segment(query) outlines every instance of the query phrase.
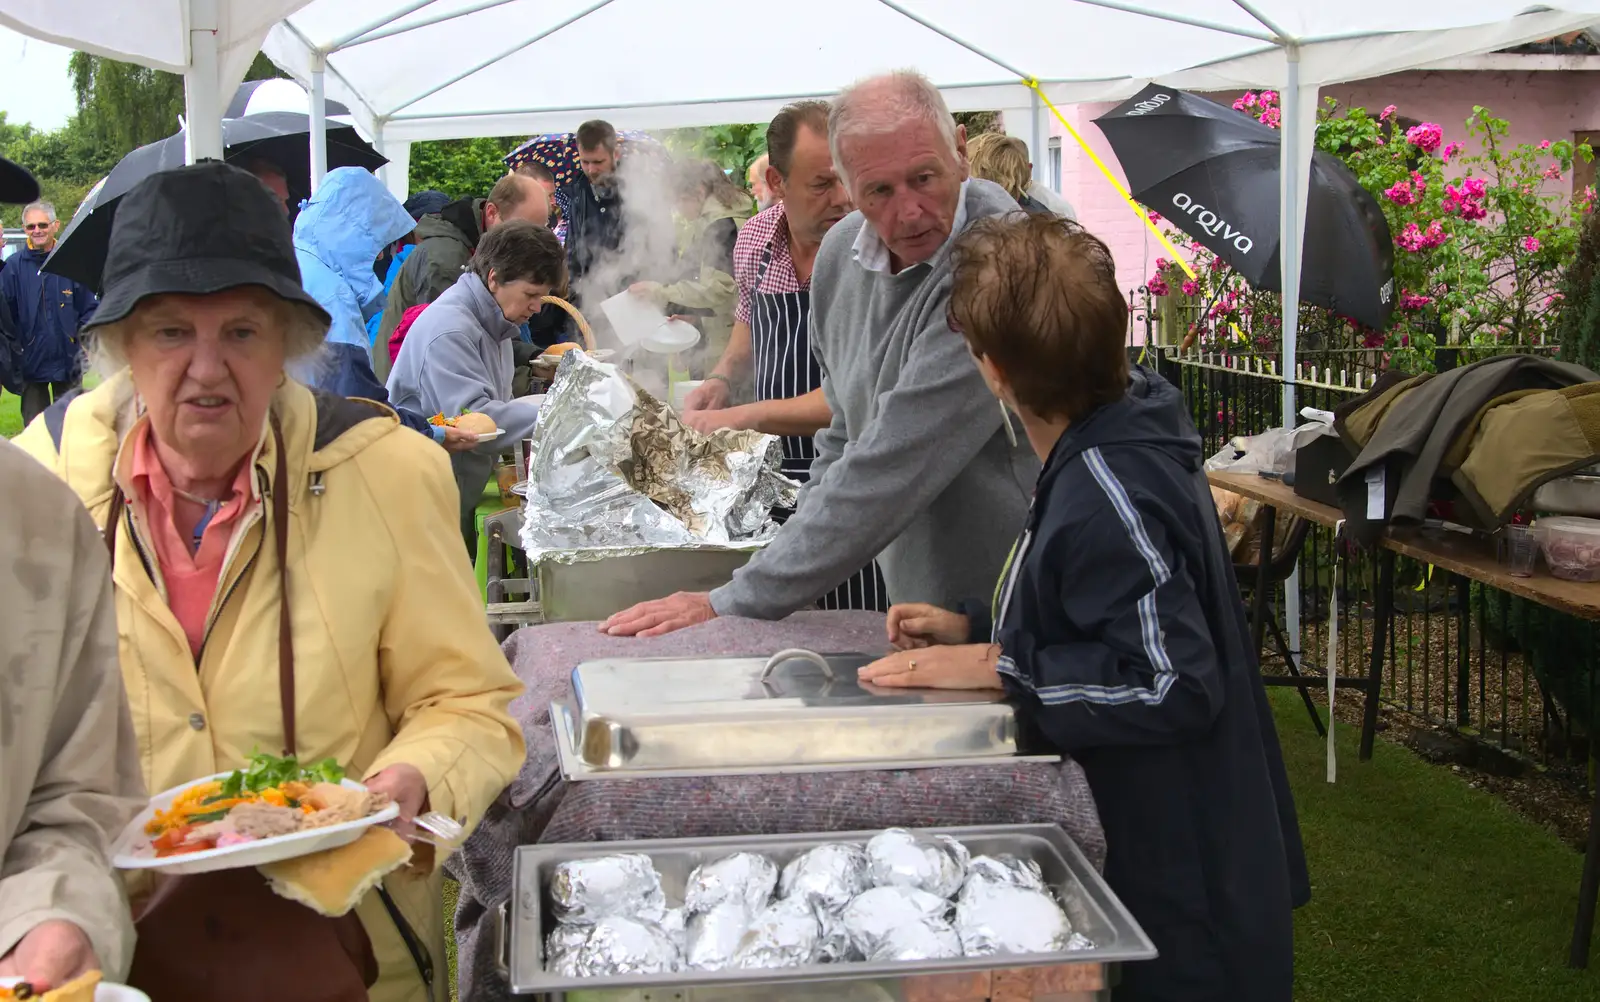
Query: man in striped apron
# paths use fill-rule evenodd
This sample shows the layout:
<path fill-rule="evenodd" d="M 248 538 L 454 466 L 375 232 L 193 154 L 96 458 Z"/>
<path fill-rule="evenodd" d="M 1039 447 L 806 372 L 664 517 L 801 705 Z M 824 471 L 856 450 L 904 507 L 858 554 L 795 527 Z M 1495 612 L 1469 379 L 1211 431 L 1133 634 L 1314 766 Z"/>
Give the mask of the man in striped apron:
<path fill-rule="evenodd" d="M 709 377 L 686 401 L 684 421 L 704 432 L 720 428 L 749 429 L 782 436 L 784 474 L 805 483 L 816 454 L 812 436 L 832 420 L 821 389 L 822 370 L 808 343 L 811 269 L 824 234 L 850 211 L 850 200 L 835 171 L 828 145 L 826 102 L 804 101 L 784 107 L 768 128 L 769 182 L 778 201 L 745 223 L 735 248 L 734 275 L 741 296 L 728 349 Z M 886 611 L 889 603 L 883 580 L 875 565 L 869 564 L 821 600 L 821 608 Z M 729 407 L 734 386 L 753 381 L 754 402 Z"/>

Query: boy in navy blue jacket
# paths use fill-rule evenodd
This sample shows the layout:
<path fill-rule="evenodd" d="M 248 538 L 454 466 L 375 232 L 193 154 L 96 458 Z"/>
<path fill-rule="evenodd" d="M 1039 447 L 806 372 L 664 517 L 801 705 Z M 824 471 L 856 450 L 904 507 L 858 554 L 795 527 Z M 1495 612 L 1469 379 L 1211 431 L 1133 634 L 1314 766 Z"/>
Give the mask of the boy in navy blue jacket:
<path fill-rule="evenodd" d="M 1161 951 L 1158 960 L 1125 966 L 1117 1002 L 1288 1002 L 1292 997 L 1292 909 L 1309 899 L 1309 883 L 1290 791 L 1232 568 L 1202 469 L 1201 444 L 1178 391 L 1151 371 L 1127 365 L 1126 311 L 1106 245 L 1072 222 L 1046 216 L 1014 216 L 979 221 L 957 243 L 950 324 L 963 334 L 991 389 L 1015 412 L 1044 465 L 1025 526 L 991 606 L 954 613 L 923 605 L 896 605 L 889 617 L 890 639 L 901 651 L 862 670 L 862 677 L 879 685 L 958 688 L 1005 687 L 1033 746 L 1070 755 L 1082 764 L 1096 799 L 1108 844 L 1105 877 Z"/>

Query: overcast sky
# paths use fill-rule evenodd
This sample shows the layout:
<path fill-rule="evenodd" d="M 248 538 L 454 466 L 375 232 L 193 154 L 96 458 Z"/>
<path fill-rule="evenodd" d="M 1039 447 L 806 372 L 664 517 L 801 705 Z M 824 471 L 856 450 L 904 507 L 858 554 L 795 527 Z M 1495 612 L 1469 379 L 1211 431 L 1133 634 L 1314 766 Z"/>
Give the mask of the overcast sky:
<path fill-rule="evenodd" d="M 52 130 L 63 126 L 76 109 L 67 67 L 71 49 L 35 40 L 0 27 L 0 67 L 4 67 L 4 83 L 0 85 L 0 111 L 6 112 L 9 123 L 29 123 L 42 130 Z"/>

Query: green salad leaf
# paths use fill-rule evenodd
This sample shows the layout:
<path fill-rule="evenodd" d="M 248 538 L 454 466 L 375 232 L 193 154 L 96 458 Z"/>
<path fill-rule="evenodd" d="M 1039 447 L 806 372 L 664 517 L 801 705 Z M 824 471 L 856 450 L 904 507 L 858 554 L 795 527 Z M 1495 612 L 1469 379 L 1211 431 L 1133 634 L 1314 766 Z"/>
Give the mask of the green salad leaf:
<path fill-rule="evenodd" d="M 256 751 L 245 769 L 235 771 L 223 780 L 219 798 L 236 798 L 247 791 L 258 793 L 294 780 L 312 783 L 321 782 L 340 783 L 346 775 L 345 770 L 331 757 L 303 767 L 294 756 L 278 757 Z"/>

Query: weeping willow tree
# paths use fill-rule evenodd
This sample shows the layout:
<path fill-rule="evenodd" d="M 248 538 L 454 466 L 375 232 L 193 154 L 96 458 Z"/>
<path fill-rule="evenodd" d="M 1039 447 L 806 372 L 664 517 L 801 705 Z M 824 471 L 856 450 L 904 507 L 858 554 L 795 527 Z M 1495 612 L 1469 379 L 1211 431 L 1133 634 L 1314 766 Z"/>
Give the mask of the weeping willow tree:
<path fill-rule="evenodd" d="M 79 111 L 79 123 L 93 141 L 123 154 L 176 133 L 184 107 L 183 79 L 179 75 L 76 51 L 69 60 L 69 72 Z M 258 53 L 245 77 L 246 81 L 284 76 L 265 56 Z"/>

